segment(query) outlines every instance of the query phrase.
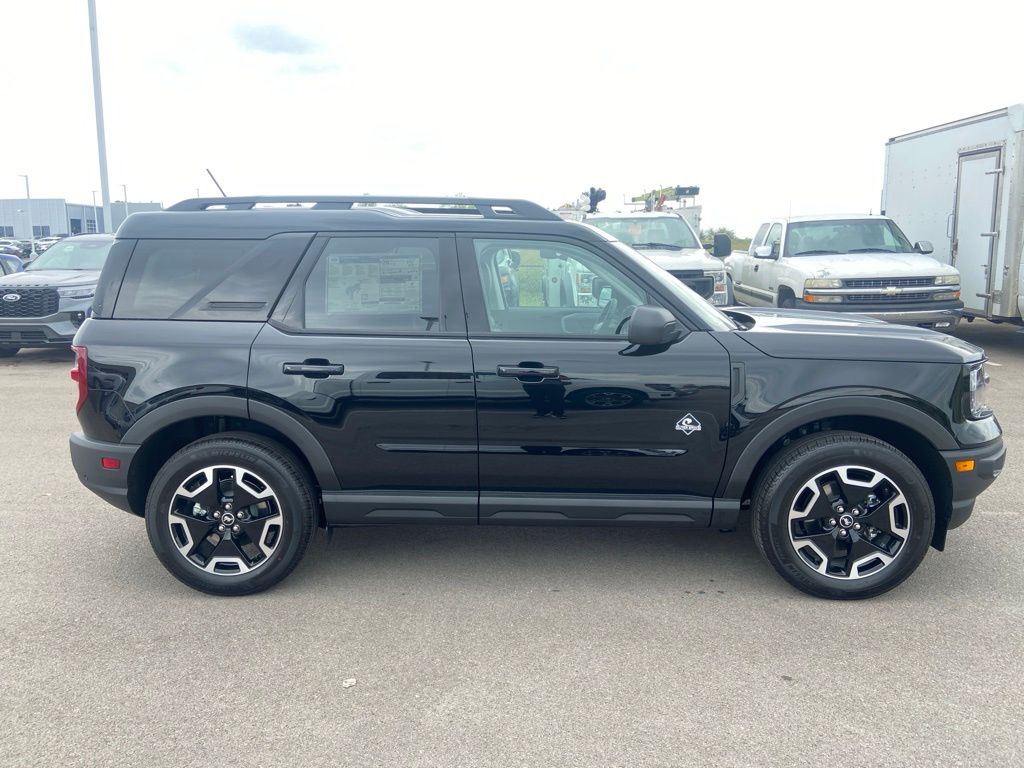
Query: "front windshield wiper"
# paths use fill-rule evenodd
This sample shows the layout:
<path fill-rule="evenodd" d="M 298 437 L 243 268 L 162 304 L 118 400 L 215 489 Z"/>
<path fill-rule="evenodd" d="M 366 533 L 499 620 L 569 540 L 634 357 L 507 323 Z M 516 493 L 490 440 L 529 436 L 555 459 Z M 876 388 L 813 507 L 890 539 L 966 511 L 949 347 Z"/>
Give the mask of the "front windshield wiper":
<path fill-rule="evenodd" d="M 849 249 L 846 253 L 859 253 L 870 252 L 893 253 L 899 252 L 891 249 L 879 248 L 857 248 L 853 249 Z"/>
<path fill-rule="evenodd" d="M 810 255 L 841 255 L 841 252 L 832 250 L 816 249 L 801 251 L 791 254 L 795 256 Z"/>
<path fill-rule="evenodd" d="M 645 243 L 633 243 L 629 245 L 636 249 L 659 249 L 682 250 L 683 246 L 672 244 L 653 242 L 647 242 Z"/>

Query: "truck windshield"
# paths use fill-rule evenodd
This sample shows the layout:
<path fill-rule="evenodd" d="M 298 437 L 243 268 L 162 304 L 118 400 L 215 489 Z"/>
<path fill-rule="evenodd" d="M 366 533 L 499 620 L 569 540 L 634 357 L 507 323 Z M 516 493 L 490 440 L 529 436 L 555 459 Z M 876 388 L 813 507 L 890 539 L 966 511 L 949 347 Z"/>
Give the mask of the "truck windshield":
<path fill-rule="evenodd" d="M 52 246 L 31 263 L 25 267 L 26 271 L 41 270 L 101 270 L 114 239 L 109 240 L 84 240 L 76 242 L 71 240 L 61 241 Z"/>
<path fill-rule="evenodd" d="M 886 219 L 848 219 L 842 220 L 795 222 L 790 224 L 787 231 L 784 255 L 789 256 L 878 252 L 901 253 L 912 253 L 914 248 L 893 221 Z"/>
<path fill-rule="evenodd" d="M 680 218 L 675 215 L 641 217 L 589 218 L 587 222 L 611 235 L 620 241 L 637 249 L 661 249 L 676 250 L 701 248 L 689 226 Z"/>

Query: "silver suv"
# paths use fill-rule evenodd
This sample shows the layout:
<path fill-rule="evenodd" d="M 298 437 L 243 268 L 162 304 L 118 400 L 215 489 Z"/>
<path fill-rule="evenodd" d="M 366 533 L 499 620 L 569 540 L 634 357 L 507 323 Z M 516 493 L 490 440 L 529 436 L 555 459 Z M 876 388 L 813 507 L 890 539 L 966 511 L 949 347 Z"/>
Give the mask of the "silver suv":
<path fill-rule="evenodd" d="M 725 260 L 729 282 L 738 303 L 753 306 L 768 306 L 859 313 L 891 322 L 947 330 L 956 326 L 963 307 L 959 271 L 931 257 L 932 245 L 926 241 L 911 243 L 892 219 L 882 216 L 849 216 L 825 215 L 772 220 L 761 224 L 748 251 L 735 253 Z"/>
<path fill-rule="evenodd" d="M 88 315 L 102 268 L 114 239 L 112 235 L 94 234 L 66 238 L 50 247 L 25 267 L 25 271 L 0 277 L 0 357 L 10 357 L 23 347 L 42 347 L 56 345 L 70 345 L 77 330 Z"/>

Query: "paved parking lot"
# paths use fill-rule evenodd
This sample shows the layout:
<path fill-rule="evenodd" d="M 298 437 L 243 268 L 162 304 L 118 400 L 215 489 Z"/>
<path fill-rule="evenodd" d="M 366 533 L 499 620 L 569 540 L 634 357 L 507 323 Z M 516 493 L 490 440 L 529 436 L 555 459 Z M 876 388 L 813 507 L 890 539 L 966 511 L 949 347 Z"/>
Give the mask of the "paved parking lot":
<path fill-rule="evenodd" d="M 669 766 L 724 765 L 1023 765 L 1024 576 L 1020 547 L 1024 518 L 1018 505 L 1024 453 L 1024 335 L 1013 328 L 977 322 L 957 334 L 986 348 L 993 362 L 991 399 L 1003 424 L 1010 454 L 1006 472 L 981 500 L 969 525 L 951 534 L 946 553 L 931 552 L 915 576 L 894 592 L 872 601 L 842 604 L 807 598 L 786 585 L 758 556 L 746 528 L 731 534 L 618 529 L 362 528 L 318 537 L 301 567 L 277 590 L 244 599 L 213 598 L 191 591 L 169 576 L 151 553 L 142 522 L 106 505 L 79 485 L 70 465 L 65 436 L 76 427 L 68 353 L 30 350 L 0 364 L 0 766 L 108 765 Z"/>

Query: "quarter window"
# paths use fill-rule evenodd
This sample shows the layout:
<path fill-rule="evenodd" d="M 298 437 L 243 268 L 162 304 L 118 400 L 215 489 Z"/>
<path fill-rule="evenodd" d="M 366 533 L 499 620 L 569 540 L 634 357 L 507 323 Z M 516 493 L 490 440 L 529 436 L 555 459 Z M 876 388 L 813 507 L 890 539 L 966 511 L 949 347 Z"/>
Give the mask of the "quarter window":
<path fill-rule="evenodd" d="M 345 237 L 330 239 L 307 280 L 304 289 L 304 325 L 306 329 L 339 332 L 368 332 L 431 333 L 440 331 L 440 309 L 439 246 L 436 238 Z"/>

